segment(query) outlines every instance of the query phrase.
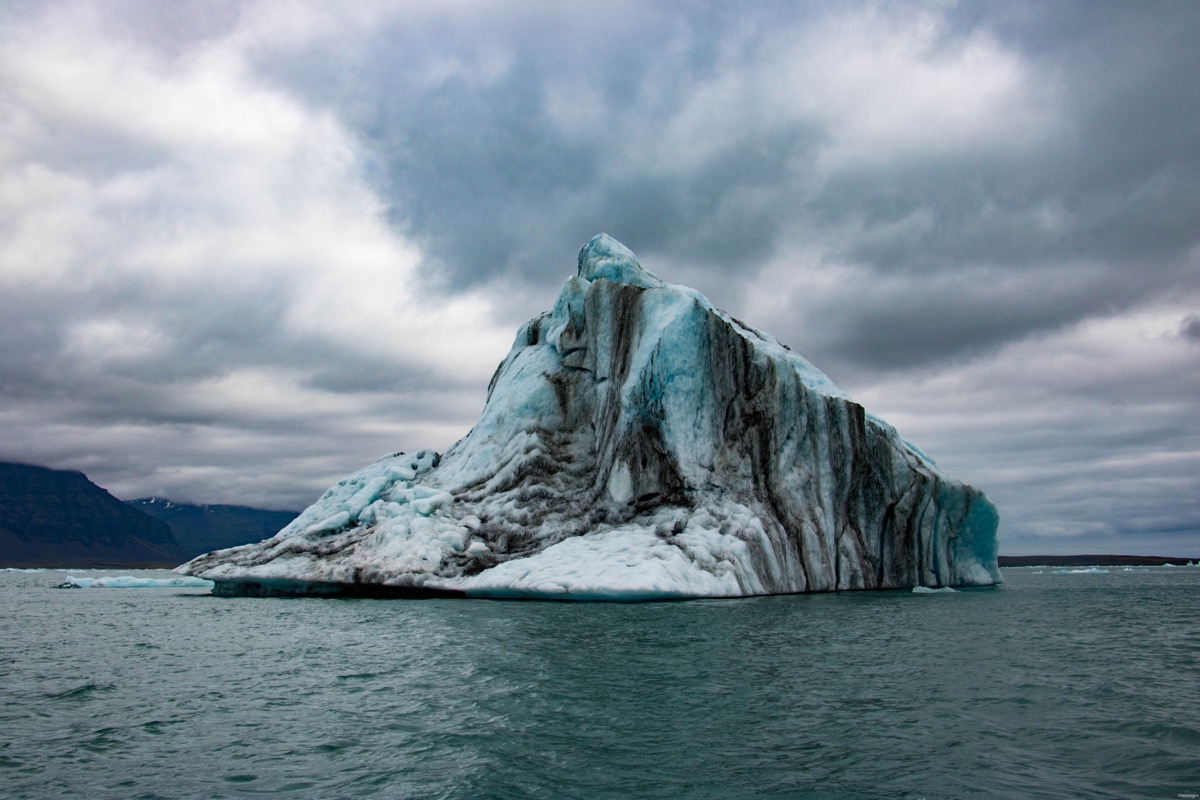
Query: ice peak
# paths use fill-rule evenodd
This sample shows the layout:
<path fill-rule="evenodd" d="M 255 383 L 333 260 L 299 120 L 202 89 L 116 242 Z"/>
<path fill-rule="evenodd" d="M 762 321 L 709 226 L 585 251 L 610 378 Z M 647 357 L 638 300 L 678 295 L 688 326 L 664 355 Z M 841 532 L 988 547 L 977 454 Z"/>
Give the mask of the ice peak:
<path fill-rule="evenodd" d="M 663 281 L 642 267 L 634 253 L 618 241 L 605 233 L 600 233 L 592 238 L 580 251 L 578 258 L 578 277 L 588 281 L 599 279 L 646 288 L 654 288 L 664 286 Z"/>

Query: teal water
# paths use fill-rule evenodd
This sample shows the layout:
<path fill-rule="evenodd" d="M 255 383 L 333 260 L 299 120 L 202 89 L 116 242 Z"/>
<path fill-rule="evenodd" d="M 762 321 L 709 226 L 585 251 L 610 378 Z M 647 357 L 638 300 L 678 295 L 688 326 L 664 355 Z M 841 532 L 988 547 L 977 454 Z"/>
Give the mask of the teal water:
<path fill-rule="evenodd" d="M 620 605 L 441 600 L 228 599 L 180 589 L 53 589 L 66 572 L 0 573 L 0 797 L 177 798 L 241 797 L 622 798 L 1178 798 L 1200 791 L 1200 567 L 1059 575 L 1044 569 L 1006 569 L 1004 587 L 947 594 L 888 592 Z"/>

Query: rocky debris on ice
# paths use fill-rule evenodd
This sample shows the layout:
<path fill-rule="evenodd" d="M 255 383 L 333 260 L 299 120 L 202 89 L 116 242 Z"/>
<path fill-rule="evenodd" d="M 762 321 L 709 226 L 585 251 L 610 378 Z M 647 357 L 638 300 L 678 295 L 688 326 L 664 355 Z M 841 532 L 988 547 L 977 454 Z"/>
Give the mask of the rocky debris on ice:
<path fill-rule="evenodd" d="M 577 275 L 566 281 L 553 307 L 526 323 L 492 379 L 482 416 L 470 432 L 441 456 L 431 451 L 392 454 L 337 483 L 287 527 L 265 542 L 209 553 L 180 567 L 179 572 L 215 581 L 217 594 L 375 594 L 634 600 L 869 589 L 992 585 L 1000 580 L 996 558 L 997 511 L 982 493 L 943 474 L 923 453 L 843 393 L 819 370 L 776 340 L 715 308 L 699 292 L 662 282 L 617 241 L 601 233 L 581 248 Z"/>

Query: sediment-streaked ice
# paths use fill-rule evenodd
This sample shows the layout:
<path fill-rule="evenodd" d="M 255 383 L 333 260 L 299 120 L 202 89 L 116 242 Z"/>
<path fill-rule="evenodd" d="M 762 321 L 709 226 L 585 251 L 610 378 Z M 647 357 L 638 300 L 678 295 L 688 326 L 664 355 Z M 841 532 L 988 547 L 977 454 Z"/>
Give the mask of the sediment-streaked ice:
<path fill-rule="evenodd" d="M 337 587 L 456 592 L 474 596 L 630 600 L 891 588 L 989 585 L 1001 581 L 996 562 L 997 510 L 980 491 L 948 477 L 923 453 L 837 388 L 819 369 L 769 335 L 727 315 L 694 290 L 668 284 L 642 267 L 630 250 L 602 234 L 580 250 L 577 274 L 566 281 L 553 308 L 526 322 L 493 378 L 482 415 L 469 434 L 444 453 L 393 453 L 338 482 L 278 535 L 261 543 L 200 556 L 179 571 L 219 582 L 221 593 L 335 593 Z"/>

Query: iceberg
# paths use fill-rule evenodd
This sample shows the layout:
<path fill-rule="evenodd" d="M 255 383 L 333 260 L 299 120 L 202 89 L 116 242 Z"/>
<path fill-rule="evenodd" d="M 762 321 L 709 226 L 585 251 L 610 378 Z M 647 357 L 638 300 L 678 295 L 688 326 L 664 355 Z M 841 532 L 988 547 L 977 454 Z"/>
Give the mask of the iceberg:
<path fill-rule="evenodd" d="M 217 595 L 290 595 L 459 596 L 577 600 L 649 600 L 920 587 L 981 586 L 998 583 L 996 509 L 983 493 L 942 473 L 932 460 L 836 387 L 822 372 L 776 339 L 718 310 L 700 292 L 664 282 L 615 239 L 601 233 L 584 246 L 553 307 L 525 323 L 490 382 L 485 409 L 469 433 L 445 452 L 393 453 L 338 482 L 290 524 L 265 542 L 206 553 L 176 571 L 213 581 Z"/>

